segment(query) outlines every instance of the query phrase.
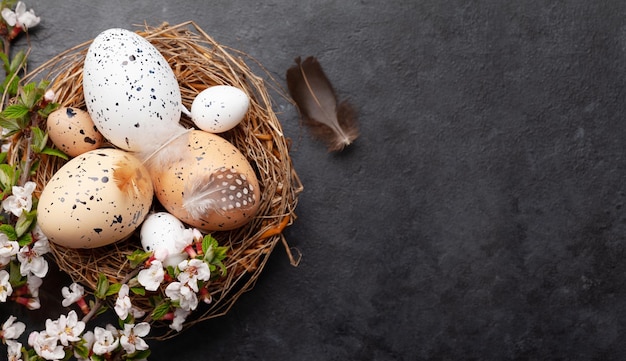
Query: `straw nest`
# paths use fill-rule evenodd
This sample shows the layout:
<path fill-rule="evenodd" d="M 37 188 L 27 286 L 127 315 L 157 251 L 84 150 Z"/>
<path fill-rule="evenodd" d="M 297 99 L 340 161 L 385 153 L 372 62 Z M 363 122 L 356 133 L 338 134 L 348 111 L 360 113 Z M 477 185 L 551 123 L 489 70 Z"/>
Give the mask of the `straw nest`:
<path fill-rule="evenodd" d="M 156 27 L 145 26 L 137 32 L 153 44 L 168 61 L 179 82 L 184 105 L 189 109 L 194 97 L 201 91 L 209 86 L 223 84 L 235 86 L 245 91 L 251 100 L 248 114 L 242 123 L 232 130 L 222 135 L 243 152 L 257 173 L 262 193 L 260 211 L 254 220 L 242 227 L 231 231 L 212 234 L 221 245 L 230 248 L 224 263 L 228 274 L 209 285 L 212 301 L 207 307 L 198 308 L 197 315 L 189 324 L 225 314 L 241 294 L 251 289 L 264 267 L 270 253 L 279 242 L 284 244 L 292 263 L 298 263 L 281 232 L 296 219 L 294 211 L 302 185 L 293 167 L 288 151 L 288 141 L 284 138 L 281 126 L 272 108 L 272 103 L 263 79 L 252 73 L 246 61 L 259 67 L 258 63 L 243 52 L 220 45 L 193 22 L 188 22 L 173 26 L 166 24 Z M 68 274 L 73 280 L 93 290 L 96 286 L 99 274 L 104 274 L 113 282 L 120 282 L 133 271 L 126 257 L 141 246 L 136 235 L 127 240 L 107 246 L 89 250 L 63 248 L 52 244 L 54 259 L 60 269 Z M 23 81 L 29 81 L 39 78 L 49 79 L 60 105 L 85 109 L 82 87 L 82 65 L 91 40 L 63 52 L 30 73 Z M 63 160 L 55 157 L 42 158 L 36 177 L 37 189 L 43 189 L 46 183 L 63 164 Z M 141 306 L 147 301 L 135 296 L 134 304 Z M 191 127 L 190 121 L 183 116 L 182 122 Z"/>

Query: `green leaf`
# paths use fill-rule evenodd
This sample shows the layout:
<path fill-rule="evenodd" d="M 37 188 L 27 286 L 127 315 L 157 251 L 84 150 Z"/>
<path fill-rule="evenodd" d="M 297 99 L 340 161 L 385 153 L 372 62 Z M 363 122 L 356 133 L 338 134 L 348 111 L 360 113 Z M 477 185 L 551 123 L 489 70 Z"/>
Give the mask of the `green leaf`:
<path fill-rule="evenodd" d="M 97 316 L 101 315 L 107 312 L 108 311 L 108 307 L 104 306 L 100 307 L 96 313 L 96 317 Z"/>
<path fill-rule="evenodd" d="M 13 288 L 15 289 L 20 287 L 26 284 L 27 280 L 27 278 L 21 275 L 19 262 L 13 261 L 10 262 L 9 273 L 9 281 Z"/>
<path fill-rule="evenodd" d="M 219 261 L 214 261 L 214 263 L 213 264 L 218 266 L 220 269 L 220 274 L 223 278 L 227 273 L 227 269 L 223 262 Z M 210 271 L 213 272 L 213 270 Z"/>
<path fill-rule="evenodd" d="M 130 262 L 132 268 L 135 268 L 146 261 L 152 254 L 152 252 L 146 252 L 142 250 L 136 249 L 132 254 L 128 255 L 127 254 L 127 258 Z"/>
<path fill-rule="evenodd" d="M 179 272 L 178 267 L 174 268 L 175 267 L 171 266 L 172 265 L 166 267 L 166 270 L 169 276 L 173 278 L 177 278 L 176 277 L 180 271 Z"/>
<path fill-rule="evenodd" d="M 0 152 L 0 164 L 5 163 L 6 163 L 7 157 L 8 157 L 8 153 L 6 152 Z"/>
<path fill-rule="evenodd" d="M 2 52 L 0 52 L 0 60 L 2 61 L 4 70 L 5 70 L 5 73 L 8 74 L 10 73 L 10 66 L 8 56 Z"/>
<path fill-rule="evenodd" d="M 126 359 L 129 360 L 142 360 L 146 359 L 150 356 L 151 352 L 148 348 L 147 350 L 145 350 L 137 351 L 131 354 L 126 356 Z"/>
<path fill-rule="evenodd" d="M 217 240 L 210 235 L 207 235 L 203 238 L 202 243 L 202 250 L 204 254 L 207 254 L 208 250 L 214 245 L 216 246 L 218 245 Z"/>
<path fill-rule="evenodd" d="M 16 95 L 18 91 L 19 87 L 19 85 L 20 77 L 16 75 L 14 77 L 14 73 L 8 73 L 2 84 L 3 92 L 5 92 L 10 96 L 12 97 Z"/>
<path fill-rule="evenodd" d="M 14 228 L 14 227 L 9 224 L 1 224 L 0 227 L 0 232 L 4 233 L 8 238 L 10 241 L 14 241 L 18 239 L 17 233 Z"/>
<path fill-rule="evenodd" d="M 17 73 L 26 61 L 26 54 L 24 50 L 19 50 L 14 56 L 9 66 L 9 73 Z"/>
<path fill-rule="evenodd" d="M 12 192 L 12 188 L 15 184 L 15 169 L 11 166 L 7 164 L 0 164 L 0 186 L 4 192 L 8 194 Z"/>
<path fill-rule="evenodd" d="M 81 340 L 75 343 L 73 343 L 73 348 L 77 355 L 79 355 L 81 358 L 86 359 L 89 357 L 90 350 L 88 346 L 87 341 L 81 338 Z"/>
<path fill-rule="evenodd" d="M 162 319 L 169 311 L 171 306 L 171 302 L 170 301 L 166 301 L 155 307 L 155 308 L 151 315 L 153 319 L 158 320 Z"/>
<path fill-rule="evenodd" d="M 96 288 L 94 292 L 94 296 L 100 299 L 105 299 L 106 297 L 107 291 L 109 287 L 109 282 L 107 278 L 103 273 L 99 274 L 98 280 Z"/>
<path fill-rule="evenodd" d="M 97 361 L 105 361 L 105 360 L 104 356 L 100 355 L 98 355 L 94 354 L 90 356 L 90 360 Z"/>
<path fill-rule="evenodd" d="M 163 297 L 162 297 L 159 295 L 155 295 L 151 297 L 150 296 L 149 300 L 152 307 L 157 307 L 155 306 L 163 302 Z"/>
<path fill-rule="evenodd" d="M 28 83 L 23 86 L 20 96 L 22 102 L 28 109 L 32 109 L 39 99 L 40 97 L 37 90 L 35 83 Z"/>
<path fill-rule="evenodd" d="M 37 158 L 32 162 L 29 173 L 33 178 L 35 176 L 38 168 L 40 164 L 40 159 Z"/>
<path fill-rule="evenodd" d="M 50 81 L 45 79 L 43 79 L 37 84 L 37 88 L 42 92 L 42 95 L 46 91 L 50 84 Z"/>
<path fill-rule="evenodd" d="M 54 148 L 46 147 L 40 151 L 41 154 L 45 154 L 58 157 L 65 160 L 69 160 L 69 158 L 65 153 L 60 150 Z"/>
<path fill-rule="evenodd" d="M 27 232 L 18 239 L 18 243 L 20 247 L 27 246 L 25 245 L 29 245 L 33 242 L 33 238 L 31 233 L 29 232 Z"/>
<path fill-rule="evenodd" d="M 36 210 L 28 212 L 24 211 L 18 218 L 15 228 L 18 237 L 22 236 L 22 235 L 28 231 L 36 218 Z"/>
<path fill-rule="evenodd" d="M 143 287 L 131 287 L 130 290 L 133 293 L 137 295 L 144 296 L 145 296 L 146 291 L 145 290 Z"/>
<path fill-rule="evenodd" d="M 20 130 L 21 125 L 20 124 L 16 119 L 6 119 L 1 116 L 0 117 L 0 127 L 5 129 L 8 132 L 2 135 L 5 140 Z"/>
<path fill-rule="evenodd" d="M 0 113 L 0 117 L 1 116 L 8 119 L 21 119 L 27 115 L 29 111 L 29 107 L 26 106 L 22 104 L 15 104 L 8 106 Z"/>
<path fill-rule="evenodd" d="M 46 146 L 48 139 L 48 134 L 38 127 L 34 126 L 31 127 L 32 141 L 31 146 L 34 152 L 37 153 L 41 153 L 41 152 Z"/>
<path fill-rule="evenodd" d="M 115 284 L 111 284 L 106 292 L 106 296 L 110 296 L 118 293 L 121 288 L 122 284 L 118 283 L 113 283 Z"/>
<path fill-rule="evenodd" d="M 41 117 L 46 118 L 54 111 L 59 108 L 60 104 L 52 102 L 49 102 L 45 107 L 45 108 L 39 110 L 38 113 Z"/>

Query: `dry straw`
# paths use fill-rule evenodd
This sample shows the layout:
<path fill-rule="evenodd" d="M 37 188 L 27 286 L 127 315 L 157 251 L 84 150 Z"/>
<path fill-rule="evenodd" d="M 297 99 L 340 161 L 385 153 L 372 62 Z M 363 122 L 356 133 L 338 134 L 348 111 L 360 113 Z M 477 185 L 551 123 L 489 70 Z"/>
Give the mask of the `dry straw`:
<path fill-rule="evenodd" d="M 245 155 L 257 173 L 262 191 L 261 204 L 257 218 L 239 229 L 212 234 L 221 244 L 230 248 L 226 261 L 227 276 L 216 281 L 209 288 L 213 301 L 209 306 L 198 310 L 199 314 L 188 325 L 225 314 L 241 294 L 251 289 L 264 267 L 269 255 L 279 242 L 283 243 L 293 264 L 297 264 L 298 256 L 294 256 L 281 231 L 296 219 L 294 211 L 298 197 L 303 188 L 290 159 L 287 141 L 283 135 L 281 126 L 272 108 L 272 103 L 263 79 L 253 73 L 245 61 L 257 62 L 243 52 L 220 45 L 192 21 L 173 26 L 164 24 L 159 27 L 145 26 L 137 32 L 151 42 L 167 59 L 179 82 L 184 105 L 189 109 L 194 97 L 201 91 L 209 86 L 221 84 L 233 85 L 245 91 L 251 99 L 248 115 L 239 126 L 223 135 Z M 94 290 L 99 274 L 103 273 L 113 282 L 119 282 L 138 271 L 131 268 L 125 256 L 141 247 L 137 237 L 133 235 L 129 240 L 91 250 L 69 249 L 53 245 L 53 255 L 58 266 L 74 280 Z M 82 66 L 90 41 L 63 52 L 31 72 L 23 81 L 27 82 L 39 78 L 49 79 L 60 104 L 84 109 L 82 86 Z M 57 158 L 43 158 L 35 179 L 41 189 L 63 162 Z M 133 302 L 138 305 L 148 307 L 148 300 L 138 296 Z M 182 121 L 191 126 L 189 118 Z"/>

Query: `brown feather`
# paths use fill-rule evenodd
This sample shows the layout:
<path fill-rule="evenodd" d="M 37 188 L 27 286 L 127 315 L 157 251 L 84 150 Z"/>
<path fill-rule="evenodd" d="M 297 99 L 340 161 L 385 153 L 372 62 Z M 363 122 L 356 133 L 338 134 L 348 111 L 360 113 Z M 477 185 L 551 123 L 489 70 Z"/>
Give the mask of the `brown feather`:
<path fill-rule="evenodd" d="M 113 178 L 118 188 L 129 196 L 146 195 L 153 192 L 152 183 L 147 174 L 137 167 L 125 159 L 117 162 L 113 171 Z"/>
<path fill-rule="evenodd" d="M 357 122 L 354 110 L 346 100 L 338 104 L 335 91 L 331 83 L 325 74 L 321 66 L 315 57 L 307 57 L 303 62 L 299 57 L 295 59 L 296 64 L 287 70 L 286 78 L 289 91 L 301 114 L 313 135 L 326 143 L 329 151 L 338 151 L 351 144 L 359 135 Z"/>

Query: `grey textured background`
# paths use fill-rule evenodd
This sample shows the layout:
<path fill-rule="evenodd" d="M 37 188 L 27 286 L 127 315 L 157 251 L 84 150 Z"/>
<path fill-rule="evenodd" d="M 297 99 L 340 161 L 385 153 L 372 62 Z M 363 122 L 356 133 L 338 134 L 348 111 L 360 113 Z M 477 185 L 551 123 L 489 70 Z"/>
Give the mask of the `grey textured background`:
<path fill-rule="evenodd" d="M 316 55 L 342 98 L 351 100 L 358 109 L 362 133 L 356 144 L 341 154 L 329 154 L 300 127 L 297 113 L 285 99 L 274 99 L 287 136 L 293 139 L 292 159 L 305 187 L 297 211 L 300 219 L 285 232 L 292 246 L 302 251 L 302 262 L 298 268 L 291 267 L 283 250 L 278 246 L 255 289 L 243 296 L 227 316 L 200 325 L 170 341 L 152 344 L 153 360 L 224 360 L 621 359 L 626 351 L 625 224 L 625 127 L 623 123 L 626 46 L 626 4 L 619 1 L 399 1 L 183 1 L 156 0 L 92 2 L 73 0 L 27 1 L 44 20 L 32 35 L 33 48 L 31 67 L 76 44 L 92 38 L 106 28 L 194 20 L 219 42 L 244 51 L 259 60 L 280 83 L 296 56 Z"/>

